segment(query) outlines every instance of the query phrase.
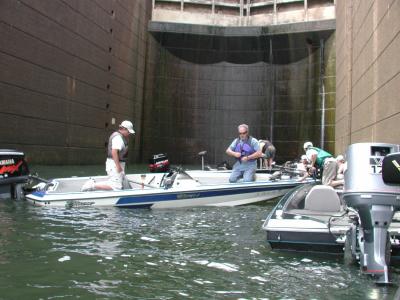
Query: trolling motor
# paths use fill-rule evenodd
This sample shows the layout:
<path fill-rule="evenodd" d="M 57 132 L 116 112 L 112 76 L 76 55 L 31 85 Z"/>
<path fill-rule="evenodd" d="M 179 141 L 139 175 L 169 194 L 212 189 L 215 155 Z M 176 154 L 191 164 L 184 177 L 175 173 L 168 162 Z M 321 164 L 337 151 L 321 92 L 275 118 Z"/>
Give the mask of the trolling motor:
<path fill-rule="evenodd" d="M 202 151 L 197 154 L 201 157 L 201 163 L 202 167 L 201 170 L 205 170 L 204 159 L 204 158 L 207 153 L 207 151 Z"/>
<path fill-rule="evenodd" d="M 356 222 L 356 230 L 350 229 L 347 235 L 347 245 L 352 245 L 351 253 L 359 255 L 360 265 L 362 272 L 373 276 L 377 284 L 389 284 L 388 259 L 391 245 L 388 230 L 395 212 L 400 209 L 400 145 L 380 143 L 357 143 L 349 146 L 347 151 L 348 167 L 345 173 L 345 180 L 343 198 L 347 205 L 353 208 L 358 212 L 359 218 Z"/>

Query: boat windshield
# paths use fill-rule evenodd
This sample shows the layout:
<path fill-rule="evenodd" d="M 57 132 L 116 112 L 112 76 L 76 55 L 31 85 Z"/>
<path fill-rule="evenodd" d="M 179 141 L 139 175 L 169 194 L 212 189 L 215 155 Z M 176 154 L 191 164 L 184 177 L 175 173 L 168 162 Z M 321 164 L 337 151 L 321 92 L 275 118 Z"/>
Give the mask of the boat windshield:
<path fill-rule="evenodd" d="M 297 209 L 304 209 L 305 199 L 306 195 L 308 194 L 311 189 L 311 188 L 315 186 L 314 184 L 305 184 L 300 187 L 300 188 L 295 190 L 292 194 L 286 206 L 286 210 Z"/>
<path fill-rule="evenodd" d="M 189 174 L 184 171 L 180 171 L 179 174 L 178 179 L 181 180 L 194 180 L 194 178 L 189 175 Z"/>

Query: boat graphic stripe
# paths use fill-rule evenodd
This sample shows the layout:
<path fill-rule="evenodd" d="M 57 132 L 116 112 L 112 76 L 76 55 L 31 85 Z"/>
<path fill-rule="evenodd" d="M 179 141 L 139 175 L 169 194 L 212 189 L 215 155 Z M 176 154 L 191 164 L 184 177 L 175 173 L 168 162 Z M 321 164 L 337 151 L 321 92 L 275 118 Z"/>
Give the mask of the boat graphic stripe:
<path fill-rule="evenodd" d="M 221 196 L 226 196 L 238 194 L 242 194 L 258 192 L 288 189 L 296 186 L 298 184 L 291 184 L 289 185 L 285 185 L 270 187 L 254 187 L 238 189 L 226 189 L 206 191 L 175 192 L 168 193 L 164 194 L 146 195 L 138 195 L 122 197 L 117 201 L 116 205 L 127 205 L 135 203 L 141 203 L 158 202 L 176 200 L 180 200 L 194 198 L 203 198 Z"/>
<path fill-rule="evenodd" d="M 45 192 L 41 191 L 36 191 L 32 193 L 32 195 L 38 197 L 43 198 L 46 194 Z"/>

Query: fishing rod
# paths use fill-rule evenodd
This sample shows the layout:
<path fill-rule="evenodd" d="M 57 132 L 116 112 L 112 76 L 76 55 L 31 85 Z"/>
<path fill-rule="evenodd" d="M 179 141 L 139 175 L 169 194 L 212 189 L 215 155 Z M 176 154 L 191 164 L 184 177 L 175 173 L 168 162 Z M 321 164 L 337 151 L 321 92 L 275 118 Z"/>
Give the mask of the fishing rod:
<path fill-rule="evenodd" d="M 306 173 L 308 173 L 308 171 L 304 170 L 300 170 L 296 168 L 284 166 L 279 165 L 275 165 L 273 166 L 279 169 L 287 171 L 293 173 L 303 175 Z"/>

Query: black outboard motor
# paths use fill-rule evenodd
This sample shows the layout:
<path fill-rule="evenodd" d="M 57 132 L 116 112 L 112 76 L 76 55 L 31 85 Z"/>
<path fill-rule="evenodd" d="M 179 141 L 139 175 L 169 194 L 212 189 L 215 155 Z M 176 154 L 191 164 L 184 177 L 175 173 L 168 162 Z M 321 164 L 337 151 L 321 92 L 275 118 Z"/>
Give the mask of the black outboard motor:
<path fill-rule="evenodd" d="M 392 154 L 400 151 L 400 145 L 380 143 L 361 143 L 350 145 L 347 151 L 348 167 L 345 173 L 345 181 L 343 194 L 343 198 L 347 205 L 357 210 L 359 215 L 358 237 L 354 237 L 357 231 L 353 230 L 353 234 L 347 236 L 353 240 L 353 246 L 356 238 L 359 246 L 360 256 L 360 268 L 364 273 L 372 275 L 378 284 L 386 284 L 390 283 L 386 255 L 391 250 L 386 248 L 390 246 L 388 231 L 390 225 L 395 211 L 400 209 L 400 187 L 385 180 L 387 165 L 390 165 L 390 158 L 395 161 L 391 164 L 400 164 L 399 158 Z M 384 176 L 382 176 L 382 164 L 384 167 Z"/>
<path fill-rule="evenodd" d="M 170 165 L 168 158 L 166 154 L 160 153 L 161 154 L 156 154 L 152 156 L 149 160 L 149 171 L 152 172 L 165 172 L 169 171 Z"/>
<path fill-rule="evenodd" d="M 26 162 L 24 153 L 14 150 L 0 149 L 0 198 L 5 198 L 22 199 L 24 195 L 22 187 L 26 184 L 29 178 L 29 170 Z"/>

